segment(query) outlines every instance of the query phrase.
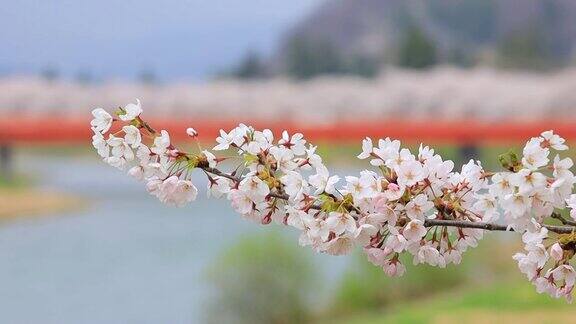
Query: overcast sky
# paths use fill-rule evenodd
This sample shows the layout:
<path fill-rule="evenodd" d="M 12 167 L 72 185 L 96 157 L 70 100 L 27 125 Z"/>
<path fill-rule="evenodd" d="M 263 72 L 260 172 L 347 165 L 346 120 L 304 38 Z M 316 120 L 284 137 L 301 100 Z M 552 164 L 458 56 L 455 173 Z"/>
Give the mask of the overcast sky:
<path fill-rule="evenodd" d="M 202 78 L 212 73 L 223 69 L 239 59 L 249 49 L 257 49 L 266 53 L 274 47 L 280 34 L 319 4 L 320 0 L 121 0 L 3 0 L 0 6 L 0 73 L 35 73 L 50 66 L 55 68 L 65 75 L 72 76 L 84 70 L 98 77 L 133 77 L 144 69 L 151 69 L 163 79 Z"/>

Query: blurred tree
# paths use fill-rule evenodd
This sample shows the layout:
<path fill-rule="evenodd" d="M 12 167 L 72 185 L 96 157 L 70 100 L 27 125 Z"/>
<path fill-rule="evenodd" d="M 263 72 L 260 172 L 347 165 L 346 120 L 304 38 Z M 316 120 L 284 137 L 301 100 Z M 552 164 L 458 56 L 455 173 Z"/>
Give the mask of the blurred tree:
<path fill-rule="evenodd" d="M 544 38 L 541 33 L 536 30 L 523 30 L 511 34 L 503 39 L 499 44 L 497 48 L 497 61 L 498 65 L 504 68 L 521 69 L 529 69 L 542 70 L 550 67 L 552 63 L 551 56 L 546 46 Z"/>
<path fill-rule="evenodd" d="M 400 46 L 399 53 L 399 65 L 403 67 L 417 69 L 424 69 L 432 66 L 437 63 L 437 58 L 435 46 L 419 28 L 414 26 L 408 29 L 408 31 L 403 41 Z"/>
<path fill-rule="evenodd" d="M 375 266 L 368 262 L 364 255 L 357 254 L 357 261 L 352 268 L 344 275 L 339 288 L 335 294 L 333 309 L 333 314 L 344 314 L 363 310 L 378 309 L 402 301 L 427 296 L 456 287 L 467 280 L 466 267 L 461 266 L 457 268 L 453 267 L 444 269 L 424 265 L 412 266 L 411 261 L 405 262 L 406 272 L 403 277 L 391 278 L 386 276 L 381 268 Z"/>
<path fill-rule="evenodd" d="M 497 9 L 497 1 L 493 0 L 468 0 L 464 1 L 454 0 L 427 0 L 427 8 L 435 22 L 451 33 L 458 36 L 457 39 L 471 44 L 486 44 L 494 41 L 497 33 Z"/>
<path fill-rule="evenodd" d="M 465 51 L 461 49 L 453 49 L 448 55 L 447 60 L 446 58 L 447 63 L 460 67 L 467 68 L 471 67 L 476 63 L 475 61 L 470 54 Z"/>
<path fill-rule="evenodd" d="M 158 81 L 156 74 L 153 69 L 149 68 L 144 68 L 146 69 L 141 70 L 137 77 L 138 81 L 143 84 L 149 85 L 157 83 Z"/>
<path fill-rule="evenodd" d="M 288 242 L 281 238 L 281 234 L 272 232 L 261 235 L 250 236 L 241 240 L 220 256 L 210 270 L 209 278 L 216 288 L 216 295 L 209 305 L 208 319 L 209 323 L 248 323 L 252 324 L 265 323 L 302 323 L 311 320 L 311 313 L 309 297 L 314 290 L 315 274 L 314 269 L 309 260 L 292 241 Z"/>
<path fill-rule="evenodd" d="M 75 80 L 77 83 L 85 85 L 90 84 L 94 82 L 94 78 L 92 74 L 91 74 L 89 70 L 80 70 L 75 76 Z"/>
<path fill-rule="evenodd" d="M 249 51 L 240 63 L 237 68 L 232 71 L 231 76 L 242 79 L 255 79 L 267 77 L 266 68 L 261 59 L 258 53 L 254 51 Z"/>
<path fill-rule="evenodd" d="M 287 74 L 296 78 L 302 79 L 306 79 L 323 74 L 341 74 L 345 72 L 346 68 L 346 64 L 335 47 L 329 41 L 323 40 L 312 40 L 302 36 L 294 36 L 289 42 L 287 48 L 286 69 Z"/>
<path fill-rule="evenodd" d="M 519 248 L 516 242 L 511 242 L 503 236 L 487 239 L 476 248 L 465 252 L 460 265 L 449 265 L 445 269 L 423 265 L 414 266 L 410 257 L 402 260 L 406 268 L 406 273 L 401 277 L 390 278 L 383 273 L 382 269 L 373 265 L 366 260 L 365 256 L 358 254 L 357 259 L 352 268 L 343 276 L 340 286 L 335 292 L 334 302 L 328 315 L 332 317 L 371 310 L 380 310 L 384 308 L 401 304 L 405 302 L 412 303 L 420 299 L 464 288 L 484 287 L 490 284 L 519 280 L 516 264 L 510 261 L 510 255 Z"/>
<path fill-rule="evenodd" d="M 60 76 L 60 74 L 57 68 L 53 66 L 47 66 L 49 67 L 45 67 L 40 73 L 42 78 L 47 81 L 53 81 L 57 80 Z"/>
<path fill-rule="evenodd" d="M 369 78 L 373 78 L 378 74 L 379 70 L 379 66 L 378 61 L 367 56 L 356 55 L 352 59 L 348 65 L 347 69 L 347 73 L 364 77 Z"/>

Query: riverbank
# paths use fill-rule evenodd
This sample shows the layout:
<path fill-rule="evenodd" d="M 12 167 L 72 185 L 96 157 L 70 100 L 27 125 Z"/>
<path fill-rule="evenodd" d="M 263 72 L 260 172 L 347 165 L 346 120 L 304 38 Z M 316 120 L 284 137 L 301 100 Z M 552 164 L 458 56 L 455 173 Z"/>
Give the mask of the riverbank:
<path fill-rule="evenodd" d="M 31 188 L 0 188 L 0 221 L 6 221 L 21 217 L 40 217 L 56 213 L 72 211 L 81 208 L 86 205 L 86 201 L 68 194 L 64 194 L 59 192 L 47 191 Z"/>

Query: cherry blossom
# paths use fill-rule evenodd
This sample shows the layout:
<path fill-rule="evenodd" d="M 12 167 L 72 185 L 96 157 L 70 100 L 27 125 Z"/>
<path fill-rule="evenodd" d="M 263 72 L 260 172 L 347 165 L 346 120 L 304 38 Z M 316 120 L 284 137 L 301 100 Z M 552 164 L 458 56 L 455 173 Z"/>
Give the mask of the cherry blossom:
<path fill-rule="evenodd" d="M 568 146 L 563 143 L 565 143 L 565 139 L 564 139 L 558 135 L 553 133 L 553 131 L 549 130 L 551 131 L 545 131 L 541 133 L 542 142 L 542 146 L 546 147 L 550 147 L 558 151 L 567 150 Z"/>
<path fill-rule="evenodd" d="M 160 136 L 155 137 L 154 140 L 153 144 L 154 144 L 150 149 L 150 151 L 158 155 L 162 155 L 166 153 L 166 151 L 170 145 L 171 144 L 170 139 L 169 133 L 165 130 L 161 130 L 161 132 Z"/>
<path fill-rule="evenodd" d="M 105 140 L 103 135 L 99 132 L 95 132 L 92 138 L 92 144 L 93 146 L 97 151 L 101 158 L 108 158 L 110 154 L 110 148 L 107 141 Z"/>
<path fill-rule="evenodd" d="M 137 148 L 140 146 L 141 140 L 141 136 L 140 131 L 136 127 L 132 125 L 127 125 L 129 126 L 124 126 L 122 129 L 125 134 L 124 141 L 125 139 L 126 144 L 132 146 L 133 148 Z"/>
<path fill-rule="evenodd" d="M 303 155 L 306 150 L 305 146 L 306 142 L 303 137 L 303 134 L 299 133 L 294 134 L 291 138 L 286 130 L 282 134 L 282 138 L 278 142 L 278 144 L 283 146 L 287 148 L 288 150 L 292 151 L 294 155 Z"/>
<path fill-rule="evenodd" d="M 128 122 L 133 120 L 138 117 L 139 117 L 142 112 L 143 111 L 141 107 L 140 100 L 137 99 L 135 104 L 131 103 L 127 105 L 123 108 L 123 113 L 119 114 L 118 117 L 123 121 Z"/>
<path fill-rule="evenodd" d="M 120 109 L 115 118 L 101 108 L 93 109 L 90 125 L 93 132 L 92 144 L 102 160 L 112 166 L 126 171 L 133 178 L 144 183 L 147 191 L 162 202 L 171 206 L 184 206 L 197 199 L 198 191 L 190 175 L 197 170 L 208 177 L 207 196 L 229 200 L 232 208 L 246 219 L 265 225 L 272 222 L 291 227 L 300 232 L 299 243 L 321 253 L 336 255 L 348 254 L 356 248 L 361 248 L 370 262 L 379 267 L 389 276 L 402 276 L 406 270 L 402 260 L 411 255 L 413 263 L 442 267 L 460 263 L 465 252 L 470 248 L 476 247 L 486 231 L 512 231 L 520 233 L 524 249 L 513 256 L 519 269 L 534 286 L 537 292 L 571 300 L 576 274 L 571 262 L 576 250 L 576 198 L 572 191 L 576 178 L 572 172 L 573 160 L 558 153 L 567 149 L 564 139 L 550 130 L 530 139 L 523 148 L 520 156 L 511 151 L 500 156 L 501 170 L 487 172 L 479 161 L 470 160 L 457 172 L 453 161 L 443 159 L 430 146 L 420 145 L 416 155 L 402 145 L 400 141 L 388 138 L 378 140 L 375 148 L 371 138 L 363 139 L 358 160 L 369 160 L 370 169 L 361 171 L 357 176 L 347 175 L 341 185 L 340 176 L 332 174 L 316 152 L 317 147 L 309 143 L 301 133 L 290 134 L 284 131 L 276 141 L 271 130 L 258 130 L 243 123 L 228 131 L 221 130 L 212 150 L 206 150 L 197 142 L 197 150 L 187 151 L 177 147 L 166 130 L 156 131 L 142 119 L 142 109 L 138 101 Z M 192 127 L 185 130 L 191 141 L 200 141 L 198 132 Z M 216 155 L 220 150 L 229 150 L 227 158 Z M 229 165 L 232 171 L 226 172 L 220 167 Z M 570 211 L 569 219 L 564 218 L 564 211 Z"/>
<path fill-rule="evenodd" d="M 549 161 L 548 157 L 549 151 L 541 145 L 544 139 L 541 138 L 532 138 L 526 145 L 523 150 L 523 155 L 522 162 L 523 166 L 531 170 L 535 170 L 546 165 Z"/>
<path fill-rule="evenodd" d="M 308 190 L 309 187 L 307 182 L 299 172 L 293 171 L 288 171 L 285 175 L 280 178 L 281 182 L 285 185 L 284 190 L 289 196 L 291 200 L 301 200 L 304 196 L 304 195 L 309 193 Z"/>
<path fill-rule="evenodd" d="M 426 234 L 426 229 L 423 225 L 423 221 L 415 219 L 408 223 L 404 229 L 403 234 L 407 241 L 417 241 L 424 237 Z"/>
<path fill-rule="evenodd" d="M 92 111 L 93 118 L 90 123 L 94 131 L 100 133 L 107 133 L 111 126 L 112 126 L 113 118 L 108 112 L 101 108 L 97 108 Z"/>
<path fill-rule="evenodd" d="M 573 219 L 576 220 L 576 194 L 572 194 L 567 200 L 566 199 L 567 205 L 570 210 L 570 214 Z"/>
<path fill-rule="evenodd" d="M 339 177 L 335 175 L 336 176 L 330 176 L 327 168 L 323 165 L 318 165 L 316 169 L 316 174 L 309 177 L 309 184 L 316 188 L 315 194 L 320 194 L 324 192 L 331 194 L 335 194 L 335 184 L 339 181 Z"/>
<path fill-rule="evenodd" d="M 434 205 L 428 198 L 425 194 L 420 194 L 415 197 L 405 206 L 405 210 L 406 214 L 409 218 L 413 220 L 418 219 L 423 221 L 426 217 L 426 213 L 434 207 Z"/>

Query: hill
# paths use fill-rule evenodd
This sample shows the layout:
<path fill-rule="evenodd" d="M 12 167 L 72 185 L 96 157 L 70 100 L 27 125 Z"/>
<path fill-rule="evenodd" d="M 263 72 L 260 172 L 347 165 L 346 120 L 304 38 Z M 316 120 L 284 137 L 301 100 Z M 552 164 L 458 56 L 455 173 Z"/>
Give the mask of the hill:
<path fill-rule="evenodd" d="M 464 65 L 485 64 L 516 68 L 542 69 L 565 66 L 571 63 L 575 53 L 576 39 L 576 2 L 569 0 L 465 0 L 332 0 L 326 2 L 292 28 L 284 35 L 273 61 L 276 70 L 303 77 L 313 74 L 352 72 L 359 75 L 384 64 L 392 64 L 418 68 L 441 63 Z"/>

